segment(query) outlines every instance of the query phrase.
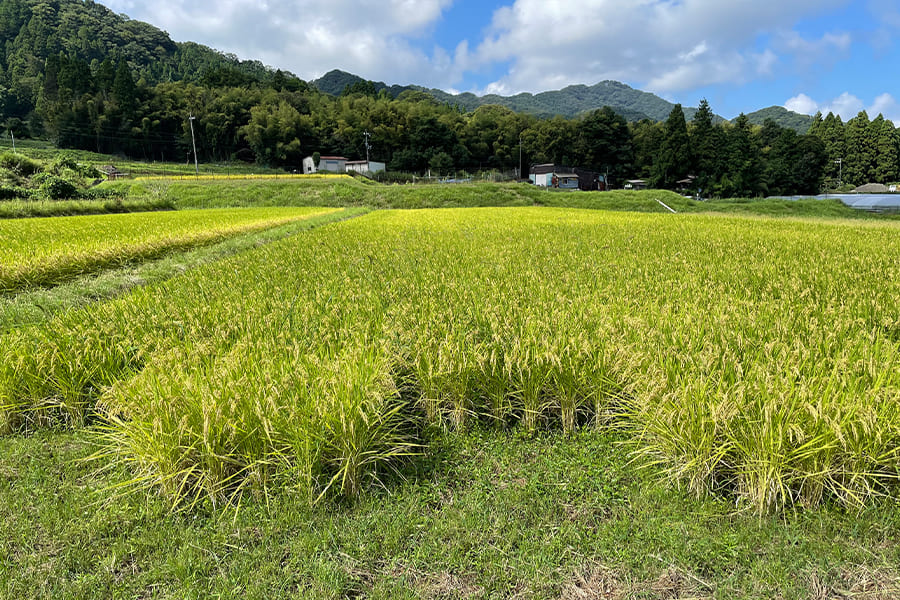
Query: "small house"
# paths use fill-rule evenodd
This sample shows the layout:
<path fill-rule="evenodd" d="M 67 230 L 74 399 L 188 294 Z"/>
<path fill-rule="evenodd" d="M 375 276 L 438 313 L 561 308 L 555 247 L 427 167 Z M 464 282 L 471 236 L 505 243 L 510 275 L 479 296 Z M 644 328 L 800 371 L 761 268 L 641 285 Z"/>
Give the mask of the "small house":
<path fill-rule="evenodd" d="M 529 180 L 534 184 L 541 187 L 565 189 L 579 189 L 579 175 L 574 172 L 571 168 L 563 167 L 553 164 L 542 164 L 540 165 L 535 165 L 530 169 Z"/>
<path fill-rule="evenodd" d="M 125 173 L 121 171 L 116 167 L 112 165 L 105 165 L 99 168 L 100 171 L 105 174 L 107 180 L 114 181 L 120 179 L 129 177 L 130 173 Z"/>
<path fill-rule="evenodd" d="M 575 190 L 579 189 L 579 176 L 574 173 L 556 173 L 554 176 L 556 181 L 554 187 L 561 189 L 566 189 Z"/>

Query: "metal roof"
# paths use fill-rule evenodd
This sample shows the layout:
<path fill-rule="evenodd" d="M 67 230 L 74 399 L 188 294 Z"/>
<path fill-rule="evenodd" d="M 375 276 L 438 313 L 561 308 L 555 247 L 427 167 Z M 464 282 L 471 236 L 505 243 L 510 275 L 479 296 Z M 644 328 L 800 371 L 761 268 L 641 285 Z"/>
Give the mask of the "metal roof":
<path fill-rule="evenodd" d="M 887 193 L 889 194 L 832 194 L 813 196 L 780 196 L 768 197 L 772 199 L 796 200 L 808 198 L 817 199 L 837 199 L 846 205 L 850 207 L 862 210 L 877 211 L 900 211 L 900 194 Z"/>

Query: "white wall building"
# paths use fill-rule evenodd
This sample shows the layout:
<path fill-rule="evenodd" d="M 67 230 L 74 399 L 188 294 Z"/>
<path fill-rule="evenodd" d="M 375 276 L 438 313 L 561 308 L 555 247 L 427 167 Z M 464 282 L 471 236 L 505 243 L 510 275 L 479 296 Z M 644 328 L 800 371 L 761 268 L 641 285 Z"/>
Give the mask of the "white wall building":
<path fill-rule="evenodd" d="M 342 173 L 346 172 L 347 159 L 343 157 L 333 156 L 321 156 L 317 169 L 311 156 L 303 159 L 303 174 L 310 174 L 325 171 L 325 172 Z"/>
<path fill-rule="evenodd" d="M 381 171 L 385 171 L 386 166 L 385 163 L 373 161 L 368 161 L 363 160 L 359 161 L 347 161 L 345 167 L 347 171 L 354 171 L 360 173 L 371 173 L 373 174 Z"/>

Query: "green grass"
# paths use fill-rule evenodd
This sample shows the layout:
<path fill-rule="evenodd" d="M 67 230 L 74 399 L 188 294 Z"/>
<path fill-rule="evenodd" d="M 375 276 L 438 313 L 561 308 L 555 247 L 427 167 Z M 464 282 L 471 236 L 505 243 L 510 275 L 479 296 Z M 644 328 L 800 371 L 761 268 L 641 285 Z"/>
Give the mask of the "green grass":
<path fill-rule="evenodd" d="M 61 150 L 48 142 L 37 140 L 16 140 L 16 151 L 33 159 L 50 162 L 63 154 L 73 157 L 77 162 L 94 166 L 115 165 L 122 173 L 128 173 L 132 176 L 176 176 L 191 175 L 195 173 L 194 163 L 175 163 L 137 160 L 83 150 Z M 265 174 L 283 173 L 284 171 L 241 162 L 223 162 L 221 163 L 204 163 L 199 165 L 200 175 L 217 175 L 250 174 L 254 173 Z M 0 142 L 0 151 L 13 151 L 8 139 Z"/>
<path fill-rule="evenodd" d="M 118 464 L 83 461 L 96 450 L 90 433 L 45 432 L 28 438 L 0 437 L 0 570 L 0 597 L 21 599 L 123 597 L 185 598 L 190 597 L 343 599 L 532 598 L 536 600 L 595 598 L 634 599 L 696 598 L 741 599 L 894 598 L 900 591 L 900 545 L 895 534 L 900 524 L 898 505 L 883 503 L 857 514 L 826 507 L 782 517 L 738 513 L 727 501 L 700 500 L 658 485 L 651 476 L 630 466 L 615 437 L 593 431 L 528 438 L 506 433 L 478 432 L 435 440 L 417 472 L 408 472 L 408 481 L 349 505 L 311 507 L 288 492 L 244 504 L 238 514 L 170 513 L 166 502 L 152 495 L 110 496 L 108 489 L 129 475 Z"/>
<path fill-rule="evenodd" d="M 573 192 L 548 190 L 525 184 L 492 183 L 400 185 L 368 184 L 356 179 L 322 180 L 285 179 L 281 180 L 216 180 L 196 181 L 186 180 L 119 182 L 104 185 L 127 193 L 130 198 L 163 198 L 179 208 L 220 208 L 234 206 L 366 206 L 382 209 L 394 209 L 545 206 L 638 212 L 667 213 L 661 202 L 681 213 L 719 213 L 781 217 L 860 219 L 872 220 L 896 219 L 896 216 L 877 215 L 853 209 L 834 199 L 821 200 L 809 199 L 797 200 L 737 199 L 697 201 L 666 190 L 591 192 Z"/>
<path fill-rule="evenodd" d="M 150 258 L 177 249 L 183 249 L 216 241 L 237 233 L 275 226 L 310 216 L 322 210 L 289 208 L 267 208 L 263 209 L 227 209 L 218 211 L 149 213 L 0 221 L 0 292 L 8 292 L 27 287 L 56 284 L 81 274 L 102 268 Z"/>

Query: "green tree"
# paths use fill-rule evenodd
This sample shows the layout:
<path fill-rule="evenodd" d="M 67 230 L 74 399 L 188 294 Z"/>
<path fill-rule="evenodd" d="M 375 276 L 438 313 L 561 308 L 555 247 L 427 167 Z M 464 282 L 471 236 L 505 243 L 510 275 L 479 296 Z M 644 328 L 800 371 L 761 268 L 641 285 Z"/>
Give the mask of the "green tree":
<path fill-rule="evenodd" d="M 608 106 L 588 114 L 578 126 L 578 140 L 576 146 L 578 166 L 582 166 L 620 178 L 633 171 L 634 150 L 632 136 L 624 118 L 616 113 Z"/>
<path fill-rule="evenodd" d="M 100 91 L 108 94 L 112 90 L 115 79 L 116 73 L 115 67 L 109 57 L 106 57 L 99 65 L 94 76 L 97 89 Z"/>
<path fill-rule="evenodd" d="M 663 135 L 659 159 L 654 165 L 652 172 L 652 186 L 674 189 L 677 181 L 683 179 L 688 175 L 692 165 L 692 157 L 688 132 L 683 110 L 681 104 L 676 104 L 668 116 L 663 129 Z"/>
<path fill-rule="evenodd" d="M 900 139 L 892 121 L 884 119 L 880 113 L 873 121 L 871 126 L 877 134 L 876 143 L 876 151 L 874 180 L 884 184 L 896 182 L 900 179 L 899 167 L 900 169 Z"/>
<path fill-rule="evenodd" d="M 692 120 L 692 126 L 690 130 L 690 140 L 693 151 L 694 165 L 693 172 L 697 176 L 696 185 L 700 190 L 708 190 L 720 178 L 724 168 L 723 159 L 725 144 L 724 131 L 713 124 L 713 113 L 706 99 L 702 99 L 698 109 Z"/>
<path fill-rule="evenodd" d="M 877 134 L 872 127 L 866 111 L 860 111 L 857 116 L 847 122 L 845 133 L 845 149 L 846 155 L 843 160 L 843 180 L 858 186 L 873 181 L 875 173 L 875 157 Z"/>
<path fill-rule="evenodd" d="M 754 139 L 750 122 L 746 115 L 741 113 L 735 120 L 731 128 L 726 131 L 727 160 L 724 173 L 715 187 L 715 193 L 724 197 L 752 197 L 758 195 L 761 190 L 761 184 L 762 168 L 759 150 Z"/>
<path fill-rule="evenodd" d="M 300 113 L 286 101 L 269 97 L 268 101 L 252 108 L 250 122 L 240 130 L 257 158 L 257 162 L 267 165 L 298 165 L 302 159 L 299 133 L 302 126 Z"/>
<path fill-rule="evenodd" d="M 429 161 L 429 167 L 434 174 L 441 176 L 450 175 L 454 169 L 454 165 L 452 156 L 445 152 L 439 152 L 434 154 Z"/>
<path fill-rule="evenodd" d="M 816 136 L 801 136 L 792 129 L 779 127 L 780 131 L 771 144 L 767 157 L 763 185 L 768 193 L 774 195 L 814 195 L 819 193 L 824 176 L 825 165 L 828 159 L 824 143 Z"/>
<path fill-rule="evenodd" d="M 642 119 L 641 121 L 631 124 L 630 128 L 632 132 L 633 141 L 635 152 L 635 168 L 634 173 L 645 179 L 651 179 L 654 172 L 656 163 L 660 154 L 664 134 L 662 124 L 656 122 L 649 119 Z"/>
<path fill-rule="evenodd" d="M 137 88 L 129 68 L 126 62 L 122 60 L 117 68 L 112 90 L 112 97 L 118 106 L 123 115 L 127 119 L 132 119 L 135 115 L 135 111 L 137 107 Z"/>

